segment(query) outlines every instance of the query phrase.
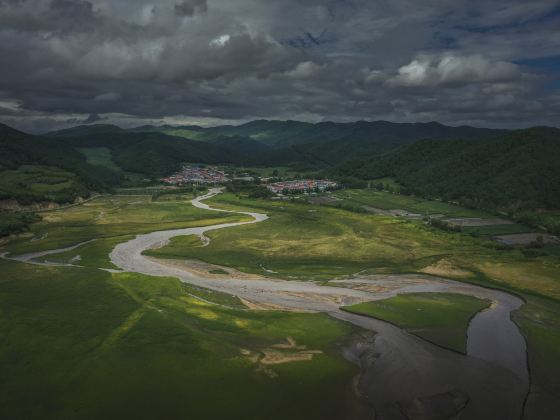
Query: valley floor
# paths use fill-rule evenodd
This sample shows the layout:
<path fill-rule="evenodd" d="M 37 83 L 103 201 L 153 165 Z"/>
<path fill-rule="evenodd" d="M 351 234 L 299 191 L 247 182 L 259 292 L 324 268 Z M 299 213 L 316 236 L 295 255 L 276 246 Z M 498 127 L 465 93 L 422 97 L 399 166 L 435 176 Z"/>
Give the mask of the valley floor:
<path fill-rule="evenodd" d="M 518 250 L 502 251 L 492 248 L 484 240 L 437 230 L 415 221 L 294 203 L 242 199 L 226 194 L 209 199 L 214 207 L 267 213 L 271 218 L 260 223 L 192 235 L 194 227 L 251 222 L 249 215 L 216 213 L 188 206 L 189 196 L 153 203 L 147 196 L 105 197 L 75 208 L 48 213 L 42 222 L 33 225 L 32 233 L 3 243 L 10 256 L 68 247 L 86 241 L 81 247 L 40 257 L 36 262 L 74 265 L 66 267 L 37 265 L 1 260 L 0 303 L 4 336 L 10 338 L 0 343 L 0 366 L 10 366 L 1 384 L 3 404 L 12 416 L 24 409 L 28 418 L 39 418 L 45 409 L 59 418 L 84 418 L 109 413 L 145 418 L 154 413 L 142 402 L 125 412 L 121 401 L 151 395 L 156 407 L 165 407 L 164 416 L 205 414 L 205 418 L 263 418 L 361 418 L 369 408 L 354 397 L 350 384 L 357 368 L 342 357 L 343 348 L 355 349 L 345 355 L 356 362 L 365 354 L 355 351 L 373 340 L 381 347 L 389 324 L 336 311 L 341 304 L 373 300 L 372 294 L 385 298 L 420 288 L 421 281 L 446 285 L 446 281 L 428 277 L 391 277 L 385 273 L 424 273 L 512 291 L 522 295 L 527 303 L 514 313 L 514 319 L 527 337 L 532 386 L 525 413 L 527 418 L 550 418 L 558 409 L 560 367 L 557 361 L 560 326 L 558 260 L 551 253 L 529 259 Z M 138 253 L 138 258 L 188 282 L 184 285 L 172 278 L 101 271 L 96 268 L 116 269 L 123 264 L 115 255 L 121 244 L 132 243 L 135 234 L 191 228 L 191 236 L 144 237 L 158 240 L 148 259 Z M 456 357 L 408 334 L 394 333 L 393 343 L 403 340 L 411 355 L 433 357 L 444 367 Z M 239 291 L 227 274 L 232 269 L 251 274 L 260 285 L 271 281 L 284 297 L 266 302 L 264 291 Z M 279 309 L 296 304 L 296 308 L 325 311 L 379 334 L 376 338 L 351 325 L 320 314 L 300 314 L 272 311 L 247 311 L 245 304 Z M 203 260 L 208 275 L 198 285 L 191 273 L 178 275 L 177 261 Z M 384 360 L 362 368 L 361 389 L 377 395 L 372 378 L 380 378 Z M 450 404 L 449 412 L 464 410 L 462 395 L 434 387 L 434 392 Z M 368 280 L 351 286 L 331 282 L 336 288 L 317 285 L 308 281 L 325 282 L 338 276 L 340 281 L 358 272 Z M 485 387 L 495 386 L 494 395 L 506 382 L 512 388 L 507 370 L 485 378 Z M 34 374 L 39 379 L 37 388 L 26 394 L 23 390 Z M 260 402 L 245 396 L 263 392 Z M 41 401 L 41 405 L 25 403 L 25 397 Z M 227 394 L 224 405 L 211 403 Z M 487 374 L 497 367 L 485 364 Z M 174 259 L 173 264 L 152 257 Z M 38 342 L 47 346 L 39 353 Z M 407 395 L 415 398 L 412 386 Z M 203 389 L 213 391 L 202 397 Z M 389 413 L 394 407 L 382 407 Z M 326 293 L 323 289 L 339 289 Z"/>

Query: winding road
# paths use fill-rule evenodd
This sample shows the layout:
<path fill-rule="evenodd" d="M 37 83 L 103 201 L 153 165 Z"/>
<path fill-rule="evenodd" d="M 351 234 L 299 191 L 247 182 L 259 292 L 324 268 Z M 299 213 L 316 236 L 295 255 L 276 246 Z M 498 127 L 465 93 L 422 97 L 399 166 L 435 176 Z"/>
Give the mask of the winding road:
<path fill-rule="evenodd" d="M 436 411 L 450 402 L 440 397 L 451 392 L 465 396 L 466 405 L 453 419 L 519 419 L 522 415 L 524 401 L 529 388 L 525 341 L 509 314 L 524 303 L 520 298 L 503 292 L 435 277 L 419 275 L 383 275 L 358 276 L 330 281 L 335 287 L 316 284 L 312 282 L 246 278 L 217 279 L 189 269 L 188 264 L 180 265 L 142 255 L 145 250 L 163 247 L 175 236 L 196 235 L 202 238 L 209 231 L 262 222 L 268 219 L 268 215 L 249 212 L 238 212 L 212 208 L 202 202 L 222 192 L 212 188 L 209 193 L 191 201 L 194 206 L 211 211 L 252 215 L 253 221 L 155 232 L 140 235 L 129 241 L 117 245 L 110 254 L 111 262 L 122 271 L 141 273 L 154 276 L 172 276 L 190 284 L 237 296 L 253 304 L 288 310 L 320 312 L 376 333 L 373 339 L 358 340 L 345 350 L 345 356 L 361 366 L 361 374 L 357 383 L 360 396 L 375 409 L 375 419 L 405 419 L 403 407 L 415 407 L 421 412 L 427 406 Z M 387 298 L 403 292 L 454 292 L 491 300 L 493 306 L 473 317 L 468 330 L 467 356 L 437 346 L 383 321 L 342 311 L 341 306 Z M 27 256 L 18 256 L 19 261 L 25 261 Z"/>

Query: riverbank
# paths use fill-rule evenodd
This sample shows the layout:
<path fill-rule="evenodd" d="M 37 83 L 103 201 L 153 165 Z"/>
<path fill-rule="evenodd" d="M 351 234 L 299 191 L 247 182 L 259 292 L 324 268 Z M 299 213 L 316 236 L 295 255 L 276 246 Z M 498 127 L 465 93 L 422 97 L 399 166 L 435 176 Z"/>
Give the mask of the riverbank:
<path fill-rule="evenodd" d="M 365 371 L 360 380 L 360 386 L 378 409 L 382 411 L 402 401 L 412 401 L 420 397 L 438 396 L 454 389 L 460 389 L 468 395 L 469 401 L 462 413 L 466 418 L 517 418 L 521 415 L 524 398 L 528 390 L 528 384 L 525 358 L 515 357 L 509 367 L 495 362 L 500 351 L 510 353 L 512 349 L 502 346 L 490 353 L 464 356 L 437 347 L 384 322 L 342 312 L 339 306 L 379 299 L 387 294 L 376 294 L 349 287 L 328 287 L 309 282 L 274 280 L 219 280 L 206 278 L 188 271 L 186 267 L 173 267 L 142 255 L 143 251 L 165 245 L 173 236 L 202 235 L 209 231 L 262 222 L 268 218 L 265 214 L 250 212 L 238 212 L 255 218 L 250 222 L 229 223 L 213 226 L 155 232 L 139 236 L 132 240 L 116 246 L 111 253 L 111 262 L 122 270 L 157 276 L 173 276 L 191 284 L 234 295 L 252 302 L 289 308 L 325 312 L 337 318 L 376 332 L 374 348 L 378 356 L 373 364 Z M 507 314 L 523 303 L 504 293 L 451 281 L 434 280 L 421 286 L 422 291 L 438 291 L 445 290 L 485 297 L 501 303 L 497 307 L 505 309 L 492 318 L 488 328 L 469 330 L 469 341 L 482 342 L 487 331 L 510 323 L 523 339 Z M 193 200 L 192 205 L 206 210 L 234 213 L 236 211 L 215 209 L 201 202 L 218 194 L 216 189 L 208 194 Z M 400 285 L 396 282 L 389 294 L 404 293 L 408 290 L 419 290 L 405 283 Z M 524 340 L 514 354 L 526 354 Z M 376 279 L 361 278 L 353 282 L 370 283 Z M 502 353 L 506 360 L 511 360 Z"/>

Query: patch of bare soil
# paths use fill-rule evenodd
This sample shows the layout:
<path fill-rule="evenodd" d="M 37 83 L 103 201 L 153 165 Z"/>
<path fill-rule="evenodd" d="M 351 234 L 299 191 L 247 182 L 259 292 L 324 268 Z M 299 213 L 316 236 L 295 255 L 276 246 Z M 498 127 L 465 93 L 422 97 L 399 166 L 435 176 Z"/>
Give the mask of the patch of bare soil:
<path fill-rule="evenodd" d="M 278 377 L 278 375 L 270 366 L 294 362 L 311 361 L 315 355 L 324 353 L 320 350 L 308 350 L 305 345 L 298 345 L 292 337 L 287 337 L 285 343 L 279 343 L 263 349 L 258 350 L 240 349 L 241 355 L 247 360 L 257 365 L 257 371 L 263 372 L 268 376 L 272 378 Z"/>
<path fill-rule="evenodd" d="M 330 295 L 315 293 L 304 293 L 284 291 L 282 294 L 284 295 L 295 296 L 293 297 L 308 299 L 314 302 L 333 302 L 338 305 L 344 304 L 345 302 L 343 297 L 335 294 Z"/>
<path fill-rule="evenodd" d="M 460 278 L 464 278 L 468 277 L 473 274 L 468 271 L 455 266 L 447 260 L 443 259 L 432 265 L 422 268 L 424 269 L 419 270 L 424 273 L 438 276 L 443 277 Z"/>
<path fill-rule="evenodd" d="M 226 280 L 231 279 L 256 280 L 265 279 L 261 276 L 252 274 L 244 273 L 229 267 L 221 266 L 207 263 L 200 261 L 188 260 L 163 259 L 151 257 L 146 257 L 152 260 L 156 261 L 167 266 L 178 268 L 201 277 L 212 279 L 222 279 Z"/>
<path fill-rule="evenodd" d="M 306 350 L 306 345 L 298 346 L 295 340 L 290 336 L 288 336 L 285 343 L 281 343 L 270 346 L 274 348 L 285 349 Z"/>
<path fill-rule="evenodd" d="M 472 218 L 450 218 L 444 220 L 452 226 L 469 227 L 491 226 L 500 225 L 510 225 L 515 223 L 508 220 L 497 218 L 492 219 Z"/>
<path fill-rule="evenodd" d="M 315 350 L 303 351 L 292 353 L 288 353 L 272 349 L 263 350 L 264 357 L 259 362 L 265 365 L 271 365 L 280 364 L 299 361 L 312 361 L 314 354 L 320 354 L 323 352 L 320 350 Z"/>
<path fill-rule="evenodd" d="M 290 309 L 277 305 L 272 304 L 258 303 L 239 297 L 241 301 L 247 308 L 251 310 L 268 311 L 275 311 L 296 312 L 304 312 L 300 310 Z"/>
<path fill-rule="evenodd" d="M 343 284 L 345 288 L 349 288 L 379 295 L 385 295 L 394 291 L 408 288 L 419 287 L 430 284 L 433 284 L 434 278 L 419 274 L 419 275 L 412 274 L 404 275 L 368 275 L 360 274 L 351 278 L 335 280 L 331 282 L 334 283 Z"/>
<path fill-rule="evenodd" d="M 423 215 L 418 213 L 413 213 L 405 210 L 399 209 L 392 209 L 394 210 L 389 210 L 389 214 L 396 217 L 402 217 L 410 219 L 419 219 L 423 217 Z"/>

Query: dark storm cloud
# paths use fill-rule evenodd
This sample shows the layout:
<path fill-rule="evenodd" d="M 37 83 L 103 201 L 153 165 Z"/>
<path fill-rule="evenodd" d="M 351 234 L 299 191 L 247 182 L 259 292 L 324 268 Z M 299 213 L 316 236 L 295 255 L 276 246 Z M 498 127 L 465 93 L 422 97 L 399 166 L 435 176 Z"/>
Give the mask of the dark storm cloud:
<path fill-rule="evenodd" d="M 502 125 L 557 124 L 559 104 L 555 70 L 544 70 L 521 64 L 560 54 L 558 1 L 538 0 L 528 3 L 522 0 L 456 0 L 289 0 L 268 3 L 258 0 L 49 0 L 0 0 L 0 120 L 36 130 L 78 121 L 89 121 L 91 115 L 126 124 L 141 124 L 145 122 L 194 122 L 209 123 L 243 121 L 253 118 L 289 118 L 311 120 L 388 119 L 398 121 L 435 120 L 456 124 Z"/>
<path fill-rule="evenodd" d="M 208 8 L 206 0 L 183 0 L 182 2 L 175 4 L 174 9 L 175 13 L 180 16 L 184 17 L 185 16 L 192 16 L 196 13 L 202 13 L 206 12 Z"/>

